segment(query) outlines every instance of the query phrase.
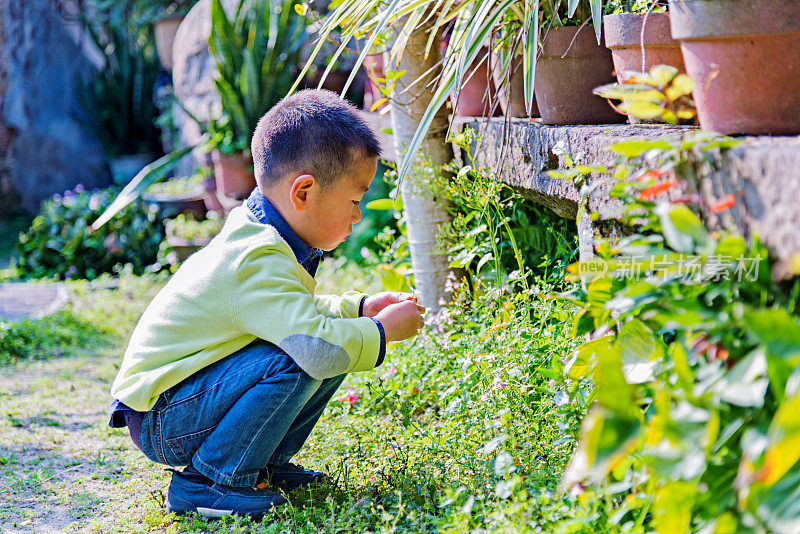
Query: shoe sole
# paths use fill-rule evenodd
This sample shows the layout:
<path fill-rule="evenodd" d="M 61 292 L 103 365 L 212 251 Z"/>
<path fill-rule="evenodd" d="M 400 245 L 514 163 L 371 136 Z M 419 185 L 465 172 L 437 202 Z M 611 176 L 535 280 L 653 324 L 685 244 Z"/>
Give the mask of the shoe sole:
<path fill-rule="evenodd" d="M 167 499 L 166 506 L 166 513 L 173 513 L 176 515 L 184 515 L 192 512 L 197 513 L 203 517 L 211 519 L 216 519 L 232 515 L 243 515 L 255 521 L 259 521 L 262 519 L 265 512 L 258 512 L 238 514 L 232 510 L 208 508 L 209 507 L 184 508 L 174 507 Z"/>

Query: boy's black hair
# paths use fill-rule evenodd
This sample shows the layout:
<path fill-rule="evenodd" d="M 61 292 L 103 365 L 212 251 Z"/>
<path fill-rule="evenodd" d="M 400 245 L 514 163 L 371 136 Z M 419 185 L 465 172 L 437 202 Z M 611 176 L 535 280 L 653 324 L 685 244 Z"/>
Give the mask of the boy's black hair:
<path fill-rule="evenodd" d="M 313 175 L 323 188 L 329 188 L 335 184 L 357 159 L 367 157 L 377 157 L 380 153 L 380 144 L 371 129 L 359 115 L 355 107 L 339 97 L 336 93 L 327 90 L 305 89 L 285 98 L 268 111 L 259 121 L 253 136 L 251 146 L 256 180 L 262 191 L 272 185 L 291 172 L 303 172 Z"/>

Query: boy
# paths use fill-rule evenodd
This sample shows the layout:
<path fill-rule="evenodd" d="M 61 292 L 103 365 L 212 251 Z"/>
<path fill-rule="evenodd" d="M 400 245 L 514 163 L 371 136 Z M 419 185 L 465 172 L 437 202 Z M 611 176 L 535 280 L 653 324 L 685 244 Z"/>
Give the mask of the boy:
<path fill-rule="evenodd" d="M 317 480 L 325 475 L 288 463 L 298 452 L 347 372 L 370 370 L 383 362 L 387 341 L 403 340 L 421 329 L 423 309 L 410 294 L 383 293 L 369 297 L 352 291 L 340 296 L 314 296 L 314 276 L 323 250 L 331 250 L 344 240 L 361 217 L 359 203 L 375 174 L 380 144 L 354 108 L 329 91 L 305 90 L 284 99 L 261 119 L 251 141 L 257 187 L 245 203 L 231 211 L 222 231 L 210 244 L 189 258 L 148 306 L 133 333 L 112 389 L 111 427 L 128 426 L 134 443 L 153 461 L 186 469 L 173 472 L 167 498 L 167 510 L 180 514 L 194 510 L 209 518 L 236 513 L 258 517 L 286 499 L 272 488 L 288 490 Z"/>

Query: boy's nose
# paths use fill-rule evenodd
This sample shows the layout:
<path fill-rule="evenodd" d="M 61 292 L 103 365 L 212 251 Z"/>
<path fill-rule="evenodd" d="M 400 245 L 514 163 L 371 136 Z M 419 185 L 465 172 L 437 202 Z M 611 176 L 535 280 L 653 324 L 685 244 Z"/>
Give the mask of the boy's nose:
<path fill-rule="evenodd" d="M 355 224 L 359 222 L 362 218 L 360 207 L 358 204 L 355 204 L 355 207 L 353 215 L 353 224 Z"/>

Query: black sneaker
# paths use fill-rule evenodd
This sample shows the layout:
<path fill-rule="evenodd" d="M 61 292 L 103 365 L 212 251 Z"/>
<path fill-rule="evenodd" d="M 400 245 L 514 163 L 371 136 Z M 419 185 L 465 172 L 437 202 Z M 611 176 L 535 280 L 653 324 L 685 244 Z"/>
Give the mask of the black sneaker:
<path fill-rule="evenodd" d="M 264 514 L 275 506 L 288 502 L 281 494 L 256 488 L 223 486 L 209 479 L 193 468 L 189 467 L 182 472 L 173 471 L 173 473 L 166 500 L 166 512 L 182 515 L 188 512 L 196 512 L 205 517 L 216 518 L 231 515 L 247 515 L 258 521 Z"/>
<path fill-rule="evenodd" d="M 264 479 L 270 486 L 282 489 L 284 491 L 288 492 L 298 487 L 322 481 L 327 475 L 323 472 L 306 469 L 299 465 L 287 462 L 281 465 L 275 465 L 269 464 L 266 469 L 261 470 L 261 474 Z"/>

